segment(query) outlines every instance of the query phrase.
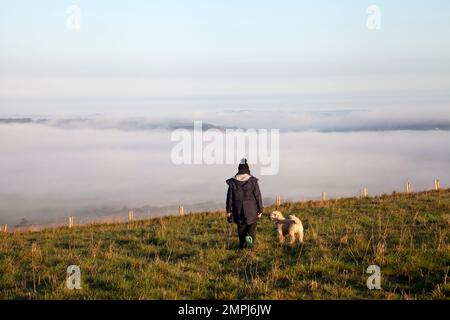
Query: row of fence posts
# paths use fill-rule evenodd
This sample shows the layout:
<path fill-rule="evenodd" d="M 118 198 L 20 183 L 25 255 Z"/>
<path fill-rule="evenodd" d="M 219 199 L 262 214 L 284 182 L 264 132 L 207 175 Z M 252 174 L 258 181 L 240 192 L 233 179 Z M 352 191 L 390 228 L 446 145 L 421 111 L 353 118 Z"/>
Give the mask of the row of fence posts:
<path fill-rule="evenodd" d="M 367 187 L 363 187 L 360 194 L 360 198 L 364 198 L 369 196 L 368 189 Z M 128 222 L 134 222 L 134 210 L 129 209 L 128 212 Z M 69 228 L 74 228 L 75 224 L 74 216 L 70 216 L 68 224 Z M 277 194 L 275 203 L 277 210 L 281 205 L 281 197 Z M 434 179 L 434 190 L 440 190 L 440 182 L 438 179 Z M 405 191 L 407 194 L 411 193 L 411 183 L 407 181 Z M 0 225 L 0 232 L 7 232 L 8 228 L 7 224 L 3 225 Z M 179 206 L 178 212 L 181 217 L 185 215 L 183 206 Z M 322 201 L 328 201 L 327 192 L 323 191 L 322 194 Z"/>
<path fill-rule="evenodd" d="M 367 187 L 363 187 L 361 191 L 360 192 L 360 196 L 361 198 L 365 198 L 369 196 L 368 189 Z M 434 190 L 436 191 L 440 190 L 440 182 L 438 179 L 434 179 Z M 407 181 L 405 189 L 405 193 L 410 194 L 411 192 L 411 183 Z M 275 203 L 277 210 L 281 205 L 281 200 L 280 196 L 276 196 L 276 200 Z M 322 198 L 321 196 L 322 201 L 328 201 L 327 192 L 323 191 L 322 194 Z"/>
<path fill-rule="evenodd" d="M 135 221 L 134 214 L 134 210 L 130 210 L 132 209 L 128 210 L 128 222 L 131 222 Z M 75 225 L 74 220 L 74 216 L 70 216 L 69 218 L 69 222 L 68 224 L 69 228 L 73 228 Z M 183 206 L 180 206 L 179 209 L 179 215 L 182 216 L 184 215 L 184 210 Z M 6 232 L 7 225 L 5 225 L 5 229 L 4 231 Z"/>

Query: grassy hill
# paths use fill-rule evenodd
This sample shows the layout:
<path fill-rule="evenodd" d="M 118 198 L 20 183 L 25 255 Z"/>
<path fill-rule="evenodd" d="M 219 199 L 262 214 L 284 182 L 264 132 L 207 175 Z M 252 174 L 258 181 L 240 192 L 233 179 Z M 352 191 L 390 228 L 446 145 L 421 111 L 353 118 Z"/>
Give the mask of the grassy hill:
<path fill-rule="evenodd" d="M 305 245 L 277 245 L 274 226 L 266 214 L 258 226 L 257 246 L 251 250 L 238 250 L 235 225 L 226 224 L 225 213 L 213 212 L 187 215 L 183 217 L 167 217 L 124 224 L 109 224 L 82 226 L 73 229 L 57 228 L 31 233 L 0 234 L 0 299 L 7 299 L 185 299 L 323 299 L 347 298 L 384 299 L 441 299 L 450 297 L 449 271 L 450 261 L 450 190 L 410 194 L 395 194 L 363 199 L 354 198 L 315 202 L 287 203 L 280 209 L 285 215 L 295 214 L 303 221 L 305 228 Z M 380 265 L 382 274 L 382 290 L 367 290 L 365 269 L 372 264 Z M 65 286 L 66 268 L 73 264 L 81 267 L 82 290 L 68 290 Z M 274 208 L 267 208 L 267 214 Z"/>

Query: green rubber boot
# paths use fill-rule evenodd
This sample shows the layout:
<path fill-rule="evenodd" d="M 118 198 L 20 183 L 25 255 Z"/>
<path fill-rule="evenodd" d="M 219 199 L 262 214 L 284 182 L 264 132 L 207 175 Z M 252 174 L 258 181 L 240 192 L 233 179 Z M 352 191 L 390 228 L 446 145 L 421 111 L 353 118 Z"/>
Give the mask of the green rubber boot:
<path fill-rule="evenodd" d="M 247 235 L 245 239 L 248 247 L 252 247 L 253 245 L 253 240 L 251 236 L 249 235 Z"/>

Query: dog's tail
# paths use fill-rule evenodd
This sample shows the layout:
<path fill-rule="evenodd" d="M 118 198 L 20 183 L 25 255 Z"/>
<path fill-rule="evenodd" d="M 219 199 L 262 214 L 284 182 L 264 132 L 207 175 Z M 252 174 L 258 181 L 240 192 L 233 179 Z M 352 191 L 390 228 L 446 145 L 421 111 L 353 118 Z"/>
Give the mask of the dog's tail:
<path fill-rule="evenodd" d="M 301 225 L 302 223 L 300 219 L 293 215 L 290 215 L 289 218 L 290 220 L 294 221 L 295 224 L 299 224 Z"/>

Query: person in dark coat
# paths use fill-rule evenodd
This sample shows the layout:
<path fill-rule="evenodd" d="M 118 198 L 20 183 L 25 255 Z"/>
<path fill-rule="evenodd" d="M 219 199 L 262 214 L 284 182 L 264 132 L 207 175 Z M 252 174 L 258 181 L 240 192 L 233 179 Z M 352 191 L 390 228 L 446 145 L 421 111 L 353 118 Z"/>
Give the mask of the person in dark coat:
<path fill-rule="evenodd" d="M 234 177 L 227 180 L 228 189 L 226 203 L 227 220 L 230 223 L 234 221 L 237 225 L 239 240 L 239 247 L 243 248 L 246 243 L 253 243 L 256 236 L 256 228 L 257 222 L 261 217 L 264 209 L 260 189 L 258 183 L 258 179 L 251 175 L 248 164 L 246 159 L 243 159 L 239 165 L 238 172 Z"/>

